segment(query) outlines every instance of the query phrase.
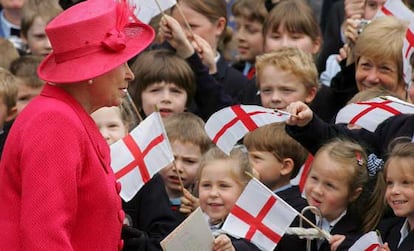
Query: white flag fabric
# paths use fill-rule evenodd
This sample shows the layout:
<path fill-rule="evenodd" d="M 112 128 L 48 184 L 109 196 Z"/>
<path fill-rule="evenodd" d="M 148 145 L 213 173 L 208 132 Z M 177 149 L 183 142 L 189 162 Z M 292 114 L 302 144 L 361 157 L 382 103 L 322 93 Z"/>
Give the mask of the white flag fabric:
<path fill-rule="evenodd" d="M 384 4 L 378 11 L 376 17 L 380 17 L 385 15 L 388 16 L 394 16 L 400 20 L 404 20 L 409 22 L 414 21 L 414 13 L 400 0 L 387 0 Z"/>
<path fill-rule="evenodd" d="M 165 131 L 159 112 L 154 112 L 143 121 L 125 137 L 110 146 L 111 152 L 111 165 L 117 179 L 121 183 L 122 187 L 120 195 L 125 201 L 131 200 L 143 185 L 151 179 L 151 177 L 161 169 L 173 162 L 174 159 L 172 150 Z"/>
<path fill-rule="evenodd" d="M 378 97 L 367 101 L 353 103 L 346 106 L 339 111 L 336 118 L 336 124 L 340 123 L 357 125 L 368 130 L 373 132 L 381 122 L 392 116 L 400 114 L 409 114 L 414 113 L 414 106 L 404 104 L 405 102 L 396 98 L 392 98 L 387 96 L 386 100 Z"/>
<path fill-rule="evenodd" d="M 381 241 L 380 241 L 378 236 L 376 232 L 374 231 L 370 231 L 362 236 L 362 237 L 355 242 L 352 247 L 350 247 L 349 251 L 375 251 L 379 250 L 380 245 Z"/>
<path fill-rule="evenodd" d="M 412 67 L 410 61 L 410 59 L 414 51 L 414 21 L 411 21 L 407 30 L 406 33 L 405 40 L 404 38 L 402 53 L 403 51 L 403 76 L 406 84 L 409 86 L 411 85 L 412 77 Z"/>
<path fill-rule="evenodd" d="M 394 16 L 401 20 L 408 21 L 410 24 L 407 30 L 402 51 L 403 57 L 403 76 L 406 84 L 409 85 L 411 84 L 411 65 L 409 61 L 411 55 L 413 51 L 414 39 L 414 33 L 413 35 L 414 29 L 412 24 L 414 21 L 414 13 L 400 0 L 387 0 L 378 12 L 376 17 L 384 16 L 385 15 L 390 16 Z"/>
<path fill-rule="evenodd" d="M 223 224 L 222 230 L 231 235 L 240 238 L 244 238 L 250 241 L 262 250 L 273 250 L 294 219 L 299 213 L 289 205 L 266 187 L 254 177 L 248 184 L 234 206 Z"/>
<path fill-rule="evenodd" d="M 161 10 L 164 11 L 170 8 L 176 4 L 176 0 L 129 0 L 130 4 L 134 9 L 134 13 L 138 18 L 141 22 L 146 23 L 148 24 L 152 18 L 161 13 Z"/>
<path fill-rule="evenodd" d="M 213 114 L 208 120 L 205 125 L 205 129 L 208 135 L 217 146 L 225 153 L 229 154 L 234 145 L 247 133 L 267 124 L 286 121 L 290 115 L 284 112 L 278 112 L 274 110 L 254 105 L 236 105 L 227 107 L 220 110 Z"/>

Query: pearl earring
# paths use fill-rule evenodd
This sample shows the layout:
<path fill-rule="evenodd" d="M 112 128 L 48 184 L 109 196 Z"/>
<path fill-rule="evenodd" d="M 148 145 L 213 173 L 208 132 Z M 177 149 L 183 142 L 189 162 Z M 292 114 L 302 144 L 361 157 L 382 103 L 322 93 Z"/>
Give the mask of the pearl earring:
<path fill-rule="evenodd" d="M 92 85 L 94 81 L 92 80 L 94 79 L 90 79 L 89 81 L 88 79 L 88 84 L 91 85 Z"/>

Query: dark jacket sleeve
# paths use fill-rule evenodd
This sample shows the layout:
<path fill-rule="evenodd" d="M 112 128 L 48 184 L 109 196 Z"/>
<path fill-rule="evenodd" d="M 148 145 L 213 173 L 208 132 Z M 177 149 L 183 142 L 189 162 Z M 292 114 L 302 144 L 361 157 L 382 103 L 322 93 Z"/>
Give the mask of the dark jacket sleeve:
<path fill-rule="evenodd" d="M 203 65 L 202 61 L 195 52 L 193 55 L 186 59 L 189 64 L 195 73 L 197 86 L 195 95 L 194 99 L 196 104 L 198 108 L 198 114 L 203 120 L 207 120 L 213 113 L 225 107 L 232 105 L 234 103 L 231 97 L 225 93 L 221 85 L 218 84 L 214 77 L 209 74 L 207 67 Z"/>
<path fill-rule="evenodd" d="M 323 121 L 315 114 L 309 124 L 303 127 L 293 126 L 286 126 L 286 130 L 289 135 L 300 143 L 310 152 L 314 155 L 320 147 L 326 143 L 330 140 L 337 137 L 348 138 L 356 140 L 362 143 L 366 146 L 375 146 L 376 135 L 373 133 L 364 129 L 349 130 L 346 126 L 342 125 L 336 125 L 327 123 Z"/>
<path fill-rule="evenodd" d="M 123 202 L 123 207 L 125 212 L 132 222 L 132 227 L 124 227 L 123 231 L 124 243 L 124 251 L 138 251 L 136 250 L 154 251 L 161 250 L 160 241 L 166 237 L 170 232 L 176 228 L 180 223 L 173 214 L 170 205 L 169 199 L 165 189 L 164 183 L 161 176 L 156 174 L 149 182 L 145 184 L 133 199 L 127 203 Z"/>
<path fill-rule="evenodd" d="M 238 239 L 231 236 L 230 237 L 231 241 L 236 251 L 259 251 L 260 249 L 252 243 L 249 241 L 243 238 Z"/>
<path fill-rule="evenodd" d="M 356 129 L 352 130 L 343 125 L 336 125 L 323 122 L 318 116 L 314 114 L 313 118 L 309 124 L 303 127 L 291 126 L 286 126 L 286 130 L 288 134 L 299 142 L 313 154 L 324 144 L 336 137 L 343 137 L 353 139 L 366 147 L 369 153 L 374 153 L 385 160 L 390 147 L 394 140 L 398 138 L 405 138 L 405 140 L 410 140 L 413 136 L 414 114 L 402 114 L 391 117 L 381 123 L 373 133 L 365 129 Z"/>
<path fill-rule="evenodd" d="M 358 91 L 355 78 L 355 64 L 350 64 L 352 65 L 342 67 L 342 69 L 331 81 L 331 86 L 329 87 L 322 85 L 320 89 L 319 89 L 315 98 L 310 105 L 311 109 L 322 119 L 327 122 L 331 122 L 340 109 L 344 107 L 347 103 Z M 345 62 L 341 62 L 342 66 Z"/>

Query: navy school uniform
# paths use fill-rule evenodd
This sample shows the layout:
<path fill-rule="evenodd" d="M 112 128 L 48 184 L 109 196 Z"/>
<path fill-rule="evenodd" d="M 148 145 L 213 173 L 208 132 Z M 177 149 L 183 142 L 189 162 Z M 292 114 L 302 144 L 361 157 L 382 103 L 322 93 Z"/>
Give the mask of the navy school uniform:
<path fill-rule="evenodd" d="M 248 240 L 243 238 L 237 238 L 227 234 L 227 235 L 230 239 L 232 244 L 236 251 L 260 251 L 260 249 L 258 247 Z M 216 237 L 222 233 L 221 228 L 224 222 L 223 222 L 216 225 L 209 225 L 214 237 L 215 236 Z M 208 217 L 207 214 L 206 217 Z"/>
<path fill-rule="evenodd" d="M 171 205 L 167 194 L 165 190 L 165 185 L 162 177 L 157 173 L 151 180 L 144 185 L 131 201 L 127 202 L 123 202 L 123 208 L 129 221 L 130 227 L 124 227 L 123 231 L 124 247 L 123 251 L 135 251 L 139 250 L 152 251 L 162 250 L 159 242 L 164 238 L 180 224 L 182 220 L 171 210 Z"/>
<path fill-rule="evenodd" d="M 299 186 L 291 186 L 286 189 L 279 191 L 276 192 L 276 194 L 291 206 L 299 212 L 305 207 L 309 205 L 308 204 L 306 200 L 302 197 L 302 193 L 300 191 Z"/>
<path fill-rule="evenodd" d="M 393 116 L 384 121 L 376 128 L 375 132 L 371 132 L 365 129 L 357 129 L 351 130 L 342 125 L 336 125 L 324 123 L 315 113 L 310 123 L 304 127 L 292 126 L 287 125 L 286 130 L 288 134 L 299 142 L 308 150 L 313 154 L 325 143 L 331 139 L 337 137 L 349 137 L 363 144 L 367 148 L 369 153 L 374 153 L 379 157 L 385 159 L 389 150 L 390 143 L 397 137 L 403 137 L 412 138 L 414 131 L 414 114 L 402 114 Z"/>
<path fill-rule="evenodd" d="M 407 236 L 403 240 L 400 244 L 401 234 L 401 230 L 407 218 L 393 217 L 394 218 L 389 218 L 384 220 L 379 224 L 378 228 L 381 233 L 382 238 L 384 243 L 387 242 L 391 251 L 410 251 L 414 250 L 414 230 L 409 231 Z"/>
<path fill-rule="evenodd" d="M 348 213 L 342 217 L 333 227 L 330 232 L 331 235 L 340 234 L 346 236 L 345 240 L 341 243 L 337 249 L 337 251 L 345 251 L 349 249 L 363 234 L 360 228 L 361 224 L 353 217 Z M 312 250 L 325 251 L 330 251 L 330 245 L 325 238 L 322 243 L 318 250 L 316 240 L 312 241 Z"/>
<path fill-rule="evenodd" d="M 298 186 L 291 186 L 275 193 L 286 202 L 300 213 L 302 209 L 308 205 L 306 200 L 303 198 Z M 299 239 L 297 236 L 284 234 L 275 249 L 275 251 L 280 251 L 284 250 L 288 251 L 293 250 L 305 250 L 302 248 L 306 247 L 306 239 Z M 299 227 L 299 217 L 296 217 L 290 226 L 291 227 Z"/>
<path fill-rule="evenodd" d="M 349 214 L 345 214 L 332 228 L 330 231 L 330 235 L 338 234 L 345 235 L 346 238 L 337 249 L 337 251 L 344 251 L 349 249 L 363 234 L 359 229 L 360 223 L 353 217 Z M 293 235 L 285 235 L 282 239 L 286 238 L 285 242 L 280 242 L 275 250 L 281 251 L 282 250 L 290 251 L 293 250 L 306 250 L 306 239 L 301 239 L 297 236 Z M 320 240 L 316 239 L 311 241 L 311 251 L 330 251 L 330 245 L 326 239 Z M 310 211 L 305 212 L 305 217 L 315 223 L 316 221 L 315 217 Z M 303 224 L 304 228 L 310 228 L 310 225 L 304 221 Z"/>
<path fill-rule="evenodd" d="M 248 79 L 240 72 L 234 68 L 230 66 L 228 62 L 221 56 L 220 57 L 216 64 L 217 68 L 217 72 L 213 76 L 222 87 L 224 92 L 230 96 L 231 96 L 235 104 L 240 102 L 239 98 L 241 90 L 245 88 L 248 84 Z"/>
<path fill-rule="evenodd" d="M 260 251 L 260 249 L 259 248 L 249 241 L 243 238 L 238 239 L 231 236 L 229 236 L 234 247 L 236 251 Z"/>

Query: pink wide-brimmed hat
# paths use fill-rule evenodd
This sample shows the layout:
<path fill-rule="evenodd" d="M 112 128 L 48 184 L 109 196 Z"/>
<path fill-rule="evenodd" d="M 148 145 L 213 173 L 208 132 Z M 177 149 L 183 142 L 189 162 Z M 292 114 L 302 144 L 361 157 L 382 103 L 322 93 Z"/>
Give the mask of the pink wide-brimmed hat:
<path fill-rule="evenodd" d="M 108 72 L 123 64 L 143 50 L 152 42 L 155 34 L 154 30 L 150 26 L 140 22 L 133 14 L 126 0 L 89 0 L 80 3 L 68 9 L 56 17 L 47 25 L 46 30 L 47 35 L 51 43 L 53 51 L 41 63 L 38 68 L 38 74 L 41 79 L 54 83 L 73 83 L 88 80 Z"/>

